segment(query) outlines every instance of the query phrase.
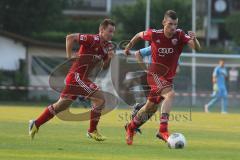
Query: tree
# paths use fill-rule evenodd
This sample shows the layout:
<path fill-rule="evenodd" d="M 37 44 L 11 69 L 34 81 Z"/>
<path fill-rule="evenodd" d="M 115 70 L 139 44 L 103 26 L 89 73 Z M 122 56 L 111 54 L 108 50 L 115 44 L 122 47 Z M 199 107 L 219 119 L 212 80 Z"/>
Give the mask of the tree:
<path fill-rule="evenodd" d="M 240 32 L 238 27 L 240 26 L 240 20 L 239 22 L 240 12 L 236 12 L 227 17 L 225 22 L 226 26 L 226 28 L 228 32 L 236 43 L 239 45 L 240 45 Z"/>
<path fill-rule="evenodd" d="M 0 29 L 36 39 L 40 40 L 57 42 L 64 43 L 65 41 L 65 36 L 69 33 L 79 32 L 82 33 L 94 33 L 98 32 L 99 20 L 78 20 L 69 18 L 63 15 L 62 11 L 68 1 L 60 0 L 0 0 Z"/>
<path fill-rule="evenodd" d="M 118 40 L 123 39 L 128 39 L 132 37 L 138 32 L 145 30 L 145 16 L 146 0 L 138 0 L 135 5 L 126 6 L 122 6 L 114 8 L 113 11 L 112 15 L 115 20 L 116 20 L 118 28 L 118 34 L 117 38 Z M 151 21 L 150 28 L 161 28 L 162 26 L 162 22 L 163 16 L 166 10 L 172 9 L 176 11 L 178 15 L 179 19 L 179 26 L 187 31 L 191 28 L 191 13 L 188 12 L 191 11 L 191 5 L 190 0 L 181 0 L 183 1 L 177 0 L 151 0 Z"/>
<path fill-rule="evenodd" d="M 61 19 L 62 13 L 62 8 L 63 0 L 1 0 L 0 3 L 0 26 L 2 30 L 10 31 L 11 32 L 20 33 L 23 35 L 31 35 L 33 31 L 34 32 L 39 32 L 47 30 L 53 26 L 54 26 L 56 21 L 60 19 Z"/>

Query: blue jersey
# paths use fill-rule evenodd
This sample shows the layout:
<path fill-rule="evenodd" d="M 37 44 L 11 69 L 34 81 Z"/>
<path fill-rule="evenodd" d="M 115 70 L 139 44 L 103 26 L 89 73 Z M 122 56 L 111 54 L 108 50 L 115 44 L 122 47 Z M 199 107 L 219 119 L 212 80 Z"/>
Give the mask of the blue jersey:
<path fill-rule="evenodd" d="M 227 71 L 225 67 L 218 66 L 216 67 L 215 68 L 213 72 L 213 76 L 217 77 L 216 78 L 217 84 L 219 88 L 226 88 L 225 83 L 225 79 L 227 75 Z"/>
<path fill-rule="evenodd" d="M 151 56 L 151 46 L 148 47 L 140 49 L 140 53 L 142 57 Z"/>
<path fill-rule="evenodd" d="M 147 63 L 151 63 L 151 46 L 145 48 L 143 48 L 139 50 L 140 52 L 140 54 L 145 61 L 147 61 Z"/>

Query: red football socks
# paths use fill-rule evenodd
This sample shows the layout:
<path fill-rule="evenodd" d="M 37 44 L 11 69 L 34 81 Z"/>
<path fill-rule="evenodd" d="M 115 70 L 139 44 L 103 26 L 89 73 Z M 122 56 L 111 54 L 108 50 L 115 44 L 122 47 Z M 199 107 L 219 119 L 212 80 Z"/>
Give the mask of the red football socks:
<path fill-rule="evenodd" d="M 40 126 L 54 117 L 55 113 L 54 109 L 52 105 L 50 105 L 46 108 L 45 109 L 39 117 L 35 120 L 35 124 L 38 129 Z"/>
<path fill-rule="evenodd" d="M 162 113 L 161 116 L 160 121 L 160 125 L 159 132 L 163 133 L 164 132 L 168 132 L 168 126 L 169 114 L 167 113 Z"/>
<path fill-rule="evenodd" d="M 97 106 L 93 106 L 90 114 L 90 129 L 89 127 L 88 132 L 92 133 L 93 131 L 97 130 L 97 126 L 100 119 L 101 114 L 102 106 L 96 107 Z"/>

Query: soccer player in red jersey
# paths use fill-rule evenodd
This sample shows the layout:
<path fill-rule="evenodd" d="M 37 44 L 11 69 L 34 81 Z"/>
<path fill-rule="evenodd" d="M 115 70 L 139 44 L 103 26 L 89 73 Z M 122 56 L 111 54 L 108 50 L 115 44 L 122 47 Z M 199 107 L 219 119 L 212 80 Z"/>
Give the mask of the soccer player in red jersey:
<path fill-rule="evenodd" d="M 185 45 L 189 46 L 193 49 L 198 50 L 200 49 L 200 45 L 198 41 L 194 32 L 190 31 L 186 35 L 181 29 L 177 29 L 178 24 L 178 20 L 176 12 L 172 10 L 169 10 L 165 12 L 164 18 L 162 22 L 164 28 L 159 30 L 151 29 L 145 31 L 137 33 L 131 40 L 128 44 L 125 49 L 125 54 L 128 55 L 130 54 L 130 49 L 140 40 L 150 41 L 152 50 L 152 63 L 148 69 L 147 78 L 148 83 L 151 88 L 146 104 L 141 108 L 137 114 L 131 121 L 126 128 L 126 141 L 129 146 L 133 143 L 133 137 L 135 133 L 135 129 L 138 128 L 146 122 L 156 111 L 159 103 L 163 100 L 161 108 L 160 124 L 159 131 L 156 136 L 166 142 L 169 136 L 168 127 L 169 114 L 171 110 L 172 103 L 174 96 L 174 92 L 172 83 L 174 78 L 179 57 Z"/>
<path fill-rule="evenodd" d="M 107 138 L 103 136 L 98 132 L 97 127 L 105 101 L 102 92 L 98 88 L 92 81 L 88 79 L 88 75 L 94 67 L 98 62 L 103 61 L 103 66 L 108 66 L 111 59 L 114 53 L 112 43 L 110 43 L 115 31 L 115 23 L 110 19 L 106 19 L 99 25 L 99 34 L 80 34 L 78 33 L 67 35 L 66 40 L 66 48 L 67 58 L 72 59 L 72 50 L 74 42 L 79 43 L 80 47 L 76 57 L 78 57 L 73 62 L 71 67 L 65 79 L 65 86 L 61 93 L 59 100 L 55 103 L 48 106 L 39 116 L 36 120 L 30 120 L 29 129 L 29 135 L 33 138 L 38 131 L 39 127 L 51 119 L 57 114 L 62 111 L 66 110 L 79 95 L 86 97 L 90 99 L 92 103 L 92 107 L 90 115 L 90 126 L 87 132 L 87 136 L 94 139 L 98 141 L 102 141 Z"/>

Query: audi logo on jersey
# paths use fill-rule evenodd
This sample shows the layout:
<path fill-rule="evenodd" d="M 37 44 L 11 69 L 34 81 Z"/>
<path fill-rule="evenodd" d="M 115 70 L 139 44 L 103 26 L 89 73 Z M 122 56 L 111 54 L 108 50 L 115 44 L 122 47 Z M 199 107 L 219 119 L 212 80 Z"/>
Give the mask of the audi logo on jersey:
<path fill-rule="evenodd" d="M 172 49 L 174 48 L 159 48 L 158 50 L 159 56 L 164 57 L 165 55 L 172 54 L 174 50 Z"/>

